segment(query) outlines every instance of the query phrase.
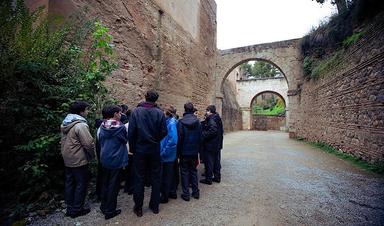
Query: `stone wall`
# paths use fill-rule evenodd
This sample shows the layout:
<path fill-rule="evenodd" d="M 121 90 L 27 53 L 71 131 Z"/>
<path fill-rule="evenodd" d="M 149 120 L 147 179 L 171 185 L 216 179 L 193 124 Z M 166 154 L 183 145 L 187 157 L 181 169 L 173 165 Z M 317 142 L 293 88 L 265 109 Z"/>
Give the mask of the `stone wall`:
<path fill-rule="evenodd" d="M 234 84 L 228 80 L 224 82 L 223 87 L 223 101 L 222 116 L 224 131 L 227 132 L 235 131 L 243 129 L 242 128 L 242 116 L 240 108 L 238 103 L 236 99 L 236 94 Z"/>
<path fill-rule="evenodd" d="M 260 130 L 264 131 L 269 130 L 280 130 L 284 131 L 285 130 L 286 118 L 285 116 L 267 116 L 257 115 L 253 115 L 252 118 L 253 122 L 252 123 L 252 129 L 255 130 Z"/>
<path fill-rule="evenodd" d="M 291 119 L 295 122 L 296 132 L 296 136 L 305 138 L 314 141 L 322 141 L 340 149 L 345 152 L 351 153 L 362 158 L 372 162 L 384 161 L 384 16 L 381 16 L 379 20 L 368 29 L 364 33 L 361 39 L 346 51 L 341 62 L 337 68 L 323 75 L 325 77 L 317 81 L 306 81 L 302 86 L 300 95 L 296 104 L 297 108 L 291 110 Z"/>
<path fill-rule="evenodd" d="M 214 0 L 194 1 L 181 0 L 165 2 L 161 0 L 121 0 L 117 1 L 107 0 L 100 1 L 96 0 L 49 0 L 49 12 L 68 14 L 86 8 L 86 16 L 90 18 L 99 18 L 111 31 L 116 49 L 119 68 L 107 79 L 106 83 L 113 96 L 121 103 L 127 103 L 131 108 L 143 99 L 146 91 L 150 88 L 155 88 L 160 93 L 159 104 L 163 106 L 174 105 L 178 110 L 179 115 L 183 113 L 183 104 L 187 101 L 192 101 L 200 111 L 213 102 L 214 90 L 214 81 L 213 72 L 215 64 L 216 50 L 216 5 Z M 183 17 L 185 9 L 189 9 L 188 14 L 188 20 Z"/>

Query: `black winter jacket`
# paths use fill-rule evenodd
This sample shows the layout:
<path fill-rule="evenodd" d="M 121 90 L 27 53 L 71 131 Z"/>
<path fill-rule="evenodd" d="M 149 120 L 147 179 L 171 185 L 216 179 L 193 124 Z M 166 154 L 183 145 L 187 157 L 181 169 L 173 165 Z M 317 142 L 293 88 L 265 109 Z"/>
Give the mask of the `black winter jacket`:
<path fill-rule="evenodd" d="M 218 133 L 220 141 L 219 140 L 219 145 L 218 149 L 221 150 L 223 147 L 223 137 L 224 131 L 221 117 L 220 116 L 218 113 L 215 113 L 213 116 L 214 119 L 216 123 L 218 129 Z"/>
<path fill-rule="evenodd" d="M 219 134 L 219 130 L 217 124 L 214 119 L 214 114 L 213 114 L 209 116 L 208 115 L 203 124 L 202 130 L 203 129 L 202 133 L 203 143 L 203 150 L 209 152 L 214 152 L 220 150 L 220 144 L 221 140 Z"/>
<path fill-rule="evenodd" d="M 131 153 L 141 153 L 143 154 L 160 153 L 160 142 L 167 134 L 167 130 L 165 117 L 163 112 L 157 107 L 155 103 L 147 102 L 141 102 L 132 112 L 129 121 L 128 133 L 128 137 L 130 149 Z"/>
<path fill-rule="evenodd" d="M 196 116 L 192 113 L 184 113 L 183 118 L 179 120 L 178 125 L 178 155 L 185 156 L 197 156 L 200 149 L 201 144 L 202 130 L 200 122 Z"/>

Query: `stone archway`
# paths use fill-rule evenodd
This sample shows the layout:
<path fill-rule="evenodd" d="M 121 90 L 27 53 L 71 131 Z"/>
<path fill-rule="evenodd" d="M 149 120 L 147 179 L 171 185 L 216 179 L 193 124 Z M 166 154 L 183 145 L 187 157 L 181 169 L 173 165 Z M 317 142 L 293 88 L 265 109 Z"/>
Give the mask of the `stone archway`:
<path fill-rule="evenodd" d="M 279 124 L 280 130 L 283 123 L 285 126 L 286 127 L 282 130 L 284 131 L 288 128 L 289 110 L 289 101 L 286 94 L 288 92 L 282 92 L 269 90 L 265 90 L 260 92 L 255 95 L 254 96 L 249 103 L 250 115 L 249 119 L 247 118 L 243 118 L 243 123 L 244 125 L 244 121 L 249 123 L 249 130 L 254 129 L 254 125 L 253 125 L 255 118 L 253 114 L 252 116 L 252 105 L 254 102 L 256 98 L 265 93 L 271 93 L 278 96 L 279 97 L 283 100 L 285 108 L 285 117 L 280 116 L 278 117 L 279 119 L 280 120 Z M 270 118 L 274 118 L 276 116 L 267 116 Z M 280 119 L 283 119 L 282 122 Z M 285 120 L 285 124 L 284 122 Z"/>
<path fill-rule="evenodd" d="M 217 60 L 215 75 L 215 82 L 216 104 L 218 112 L 222 113 L 223 87 L 223 83 L 232 70 L 244 62 L 252 60 L 260 60 L 268 62 L 278 68 L 283 74 L 288 85 L 286 96 L 287 96 L 286 101 L 290 103 L 290 110 L 295 108 L 297 100 L 296 95 L 300 92 L 301 76 L 302 72 L 301 65 L 301 55 L 299 49 L 299 39 L 298 39 L 256 45 L 224 50 L 220 50 Z M 294 122 L 289 117 L 287 117 L 289 123 L 288 130 L 294 132 Z M 245 114 L 249 114 L 250 119 L 250 109 L 248 105 L 248 108 L 243 108 L 242 111 L 243 119 Z M 250 129 L 246 127 L 242 129 Z"/>

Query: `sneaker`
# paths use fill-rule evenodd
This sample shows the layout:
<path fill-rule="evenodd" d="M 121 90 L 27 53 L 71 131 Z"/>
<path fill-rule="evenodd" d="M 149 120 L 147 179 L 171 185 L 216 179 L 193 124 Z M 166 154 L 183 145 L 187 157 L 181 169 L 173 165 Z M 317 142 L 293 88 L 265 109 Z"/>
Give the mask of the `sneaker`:
<path fill-rule="evenodd" d="M 192 196 L 193 198 L 198 199 L 200 198 L 199 192 L 198 192 L 194 194 L 192 194 Z"/>
<path fill-rule="evenodd" d="M 169 194 L 169 198 L 176 199 L 177 199 L 177 194 L 175 193 L 173 194 Z"/>
<path fill-rule="evenodd" d="M 204 184 L 211 185 L 212 183 L 212 181 L 205 179 L 200 180 L 199 182 Z"/>
<path fill-rule="evenodd" d="M 79 211 L 80 212 L 70 214 L 68 213 L 65 214 L 65 215 L 70 217 L 72 218 L 76 218 L 80 216 L 83 216 L 89 213 L 90 211 L 90 209 L 83 209 Z"/>
<path fill-rule="evenodd" d="M 143 215 L 142 208 L 137 208 L 135 206 L 133 210 L 134 212 L 138 217 L 142 217 Z"/>
<path fill-rule="evenodd" d="M 105 214 L 105 220 L 107 220 L 113 218 L 118 215 L 121 214 L 121 210 L 119 209 L 115 210 L 113 213 L 109 214 Z"/>
<path fill-rule="evenodd" d="M 190 201 L 190 197 L 186 195 L 182 194 L 181 197 L 184 201 Z"/>
<path fill-rule="evenodd" d="M 167 199 L 163 197 L 160 198 L 160 203 L 164 204 L 167 203 L 168 203 L 168 199 Z"/>
<path fill-rule="evenodd" d="M 212 181 L 218 183 L 222 182 L 221 181 L 221 179 L 219 178 L 213 178 Z"/>
<path fill-rule="evenodd" d="M 154 208 L 150 206 L 149 209 L 151 209 L 154 214 L 158 214 L 159 213 L 159 209 L 158 208 Z"/>

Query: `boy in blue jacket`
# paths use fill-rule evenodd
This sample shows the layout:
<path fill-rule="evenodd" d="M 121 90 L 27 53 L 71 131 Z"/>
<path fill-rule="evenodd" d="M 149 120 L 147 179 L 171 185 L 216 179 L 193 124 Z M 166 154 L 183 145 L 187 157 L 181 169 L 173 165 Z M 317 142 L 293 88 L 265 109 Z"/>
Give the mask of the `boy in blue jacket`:
<path fill-rule="evenodd" d="M 128 136 L 126 127 L 120 122 L 121 112 L 121 108 L 115 104 L 111 106 L 108 106 L 103 109 L 103 118 L 108 119 L 103 121 L 99 129 L 98 134 L 99 142 L 101 147 L 100 158 L 101 164 L 103 169 L 102 178 L 101 203 L 100 209 L 105 216 L 106 220 L 114 217 L 120 214 L 121 210 L 116 208 L 120 182 L 120 173 L 122 168 L 128 165 L 128 152 L 127 148 Z"/>
<path fill-rule="evenodd" d="M 161 141 L 160 154 L 162 166 L 161 185 L 161 194 L 160 203 L 167 203 L 171 189 L 172 184 L 173 180 L 174 174 L 173 166 L 176 159 L 177 143 L 178 138 L 177 131 L 177 122 L 172 113 L 174 111 L 172 106 L 165 110 L 166 122 L 168 133 L 166 137 Z"/>

